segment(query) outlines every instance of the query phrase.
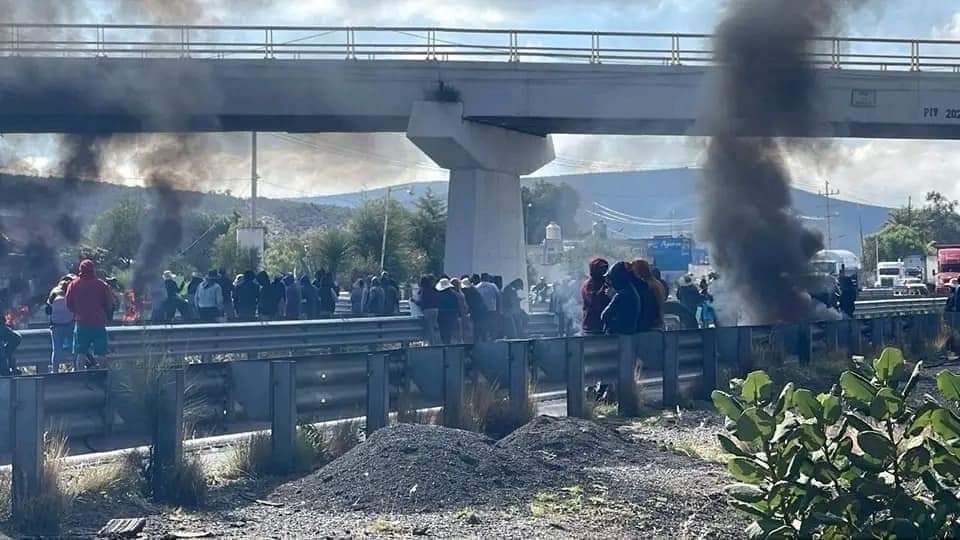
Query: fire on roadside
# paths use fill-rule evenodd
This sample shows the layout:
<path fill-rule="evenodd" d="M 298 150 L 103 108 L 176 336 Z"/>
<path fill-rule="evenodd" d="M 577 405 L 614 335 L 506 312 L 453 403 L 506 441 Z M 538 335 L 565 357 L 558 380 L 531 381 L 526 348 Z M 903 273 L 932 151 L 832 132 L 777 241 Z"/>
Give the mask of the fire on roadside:
<path fill-rule="evenodd" d="M 16 328 L 22 323 L 29 320 L 30 312 L 30 307 L 27 305 L 20 305 L 22 306 L 7 310 L 4 314 L 4 324 L 9 327 Z"/>
<path fill-rule="evenodd" d="M 129 289 L 124 293 L 126 304 L 123 319 L 124 322 L 135 322 L 140 320 L 141 310 L 141 301 L 138 297 L 134 289 Z"/>

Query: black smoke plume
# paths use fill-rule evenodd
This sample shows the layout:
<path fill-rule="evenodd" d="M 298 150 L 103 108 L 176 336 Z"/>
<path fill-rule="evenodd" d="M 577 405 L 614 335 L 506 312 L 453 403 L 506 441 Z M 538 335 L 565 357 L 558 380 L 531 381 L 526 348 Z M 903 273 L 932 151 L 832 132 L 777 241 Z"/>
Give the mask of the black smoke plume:
<path fill-rule="evenodd" d="M 812 279 L 811 257 L 824 246 L 820 233 L 806 229 L 791 211 L 790 175 L 784 158 L 792 150 L 816 155 L 825 145 L 812 139 L 794 138 L 825 133 L 817 131 L 818 74 L 808 59 L 816 36 L 835 30 L 840 12 L 861 2 L 822 0 L 742 0 L 733 2 L 715 32 L 715 103 L 706 124 L 711 133 L 701 191 L 700 238 L 709 244 L 714 265 L 740 301 L 741 312 L 750 323 L 757 324 L 806 320 L 813 315 L 814 305 L 806 289 Z"/>

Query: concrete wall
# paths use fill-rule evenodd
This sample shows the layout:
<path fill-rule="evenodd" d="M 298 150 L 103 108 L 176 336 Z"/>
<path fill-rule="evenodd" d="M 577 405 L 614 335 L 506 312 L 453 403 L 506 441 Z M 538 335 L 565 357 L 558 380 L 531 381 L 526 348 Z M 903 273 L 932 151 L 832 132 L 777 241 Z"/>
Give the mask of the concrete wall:
<path fill-rule="evenodd" d="M 695 123 L 701 112 L 710 113 L 707 69 L 690 67 L 484 62 L 260 60 L 21 58 L 0 58 L 0 132 L 154 131 L 175 130 L 218 131 L 405 132 L 413 103 L 428 98 L 441 79 L 458 90 L 464 105 L 464 118 L 530 133 L 701 134 Z M 817 135 L 847 137 L 960 138 L 960 74 L 881 71 L 824 70 L 823 124 Z"/>

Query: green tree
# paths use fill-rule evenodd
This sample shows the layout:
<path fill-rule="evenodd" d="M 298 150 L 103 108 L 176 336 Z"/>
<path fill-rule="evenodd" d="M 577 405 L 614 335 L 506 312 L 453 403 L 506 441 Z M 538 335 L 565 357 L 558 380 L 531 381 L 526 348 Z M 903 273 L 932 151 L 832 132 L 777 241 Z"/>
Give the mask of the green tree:
<path fill-rule="evenodd" d="M 136 256 L 142 240 L 141 230 L 146 214 L 146 208 L 141 202 L 134 199 L 127 198 L 122 200 L 114 207 L 99 215 L 92 224 L 88 235 L 91 249 L 101 248 L 109 252 L 114 259 L 129 262 Z"/>
<path fill-rule="evenodd" d="M 911 255 L 928 253 L 928 247 L 920 231 L 905 225 L 895 224 L 887 224 L 878 232 L 865 238 L 863 249 L 863 268 L 871 270 L 876 269 L 876 257 L 878 249 L 881 261 L 895 261 Z"/>
<path fill-rule="evenodd" d="M 215 267 L 222 267 L 232 271 L 236 267 L 228 266 L 212 265 L 212 248 L 216 240 L 227 233 L 231 226 L 239 221 L 239 215 L 214 215 L 203 213 L 197 213 L 186 216 L 184 226 L 184 244 L 181 249 L 183 262 L 191 267 L 200 271 L 205 271 Z M 231 239 L 235 242 L 235 233 Z"/>
<path fill-rule="evenodd" d="M 347 226 L 357 258 L 367 265 L 374 264 L 378 270 L 382 248 L 384 224 L 384 204 L 382 200 L 371 200 L 364 203 L 355 210 Z M 386 246 L 385 269 L 394 274 L 400 279 L 406 278 L 413 269 L 410 259 L 409 240 L 410 212 L 396 201 L 391 201 L 389 208 L 389 220 Z"/>
<path fill-rule="evenodd" d="M 957 213 L 958 203 L 935 191 L 926 193 L 926 204 L 918 209 L 910 206 L 900 208 L 891 211 L 887 221 L 887 225 L 902 225 L 915 229 L 920 235 L 924 243 L 955 243 L 960 242 L 960 214 Z"/>
<path fill-rule="evenodd" d="M 248 270 L 257 270 L 260 266 L 260 257 L 256 250 L 244 250 L 239 248 L 236 240 L 238 223 L 232 223 L 226 232 L 212 240 L 209 253 L 211 267 L 224 268 L 238 273 Z"/>
<path fill-rule="evenodd" d="M 312 271 L 324 269 L 336 276 L 344 267 L 348 263 L 353 252 L 353 243 L 350 235 L 342 229 L 334 228 L 312 229 L 304 233 L 303 239 L 307 252 L 307 261 Z"/>
<path fill-rule="evenodd" d="M 301 273 L 307 271 L 306 258 L 306 252 L 303 239 L 298 235 L 285 235 L 270 241 L 265 247 L 263 261 L 264 266 L 268 273 L 273 274 L 284 272 L 296 272 Z"/>
<path fill-rule="evenodd" d="M 410 218 L 410 238 L 412 246 L 421 253 L 424 259 L 424 269 L 428 272 L 438 275 L 443 272 L 447 212 L 445 203 L 428 190 L 416 203 L 416 210 Z"/>
<path fill-rule="evenodd" d="M 545 239 L 545 227 L 552 221 L 557 223 L 567 236 L 574 236 L 577 230 L 575 218 L 580 205 L 579 193 L 566 183 L 556 184 L 548 183 L 542 180 L 537 182 L 531 187 L 524 186 L 521 191 L 521 196 L 524 214 L 525 231 L 527 244 L 539 244 Z"/>

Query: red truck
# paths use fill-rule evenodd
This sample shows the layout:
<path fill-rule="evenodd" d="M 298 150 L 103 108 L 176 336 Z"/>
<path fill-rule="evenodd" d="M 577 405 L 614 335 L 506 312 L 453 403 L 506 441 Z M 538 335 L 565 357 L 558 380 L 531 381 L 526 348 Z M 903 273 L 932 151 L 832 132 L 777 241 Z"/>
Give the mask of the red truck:
<path fill-rule="evenodd" d="M 939 295 L 946 295 L 950 293 L 949 282 L 953 279 L 960 279 L 960 244 L 936 244 L 937 260 L 936 293 Z"/>

